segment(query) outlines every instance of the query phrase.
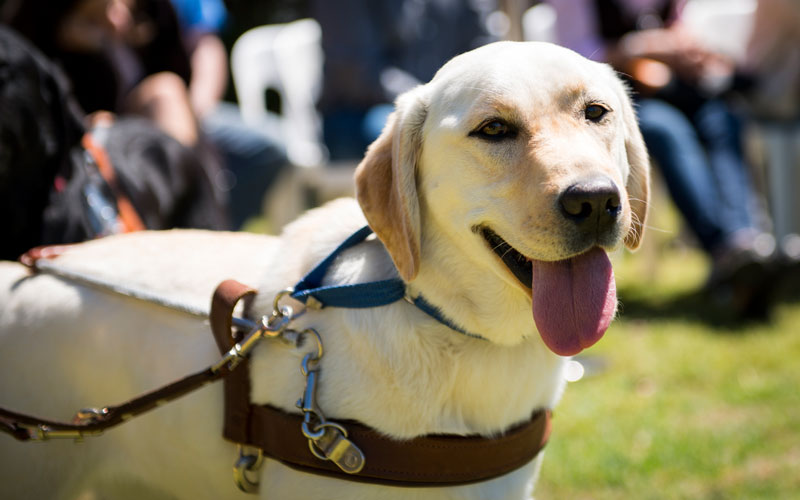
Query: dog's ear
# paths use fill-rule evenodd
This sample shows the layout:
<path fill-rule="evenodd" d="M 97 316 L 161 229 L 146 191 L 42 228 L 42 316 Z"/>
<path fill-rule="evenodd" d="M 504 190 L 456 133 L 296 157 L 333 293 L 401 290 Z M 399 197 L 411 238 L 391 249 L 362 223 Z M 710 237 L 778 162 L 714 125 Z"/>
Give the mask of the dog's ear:
<path fill-rule="evenodd" d="M 629 249 L 633 250 L 639 247 L 642 241 L 649 203 L 650 166 L 649 157 L 638 123 L 628 90 L 623 84 L 619 82 L 621 96 L 625 148 L 629 171 L 626 187 L 633 218 L 630 230 L 625 239 L 625 244 Z"/>
<path fill-rule="evenodd" d="M 427 111 L 416 89 L 398 97 L 396 107 L 382 133 L 368 149 L 365 157 L 355 172 L 356 196 L 369 224 L 386 247 L 403 279 L 410 282 L 418 273 L 420 254 L 420 211 L 416 186 L 416 167 L 422 144 L 422 129 Z"/>

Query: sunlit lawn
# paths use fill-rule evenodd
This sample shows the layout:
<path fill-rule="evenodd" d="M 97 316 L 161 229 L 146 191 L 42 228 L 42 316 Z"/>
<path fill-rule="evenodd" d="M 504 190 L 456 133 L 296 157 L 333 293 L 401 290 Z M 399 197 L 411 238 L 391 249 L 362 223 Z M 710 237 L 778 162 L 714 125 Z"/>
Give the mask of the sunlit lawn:
<path fill-rule="evenodd" d="M 661 240 L 655 252 L 618 256 L 616 264 L 623 313 L 601 341 L 581 358 L 588 371 L 583 379 L 570 384 L 555 414 L 553 433 L 535 495 L 537 499 L 800 499 L 800 301 L 782 301 L 770 323 L 719 322 L 725 311 L 712 311 L 696 292 L 703 284 L 707 263 L 698 252 L 668 244 L 669 234 L 654 236 Z"/>

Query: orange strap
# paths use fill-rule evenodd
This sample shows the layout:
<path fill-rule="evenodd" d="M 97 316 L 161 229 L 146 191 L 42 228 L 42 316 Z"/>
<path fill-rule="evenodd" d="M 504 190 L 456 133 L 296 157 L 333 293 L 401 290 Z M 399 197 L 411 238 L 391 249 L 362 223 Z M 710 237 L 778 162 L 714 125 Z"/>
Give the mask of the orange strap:
<path fill-rule="evenodd" d="M 120 187 L 114 170 L 111 162 L 104 148 L 95 141 L 90 132 L 86 132 L 82 138 L 82 146 L 90 153 L 94 160 L 102 177 L 109 186 L 116 200 L 118 211 L 118 218 L 124 233 L 144 230 L 145 226 L 130 200 Z"/>

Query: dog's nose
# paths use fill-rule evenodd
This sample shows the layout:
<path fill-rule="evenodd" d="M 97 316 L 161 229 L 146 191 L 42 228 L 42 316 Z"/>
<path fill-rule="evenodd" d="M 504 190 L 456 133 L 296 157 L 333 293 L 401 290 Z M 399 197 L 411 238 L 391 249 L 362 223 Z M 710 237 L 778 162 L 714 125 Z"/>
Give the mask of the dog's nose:
<path fill-rule="evenodd" d="M 560 196 L 559 203 L 564 216 L 578 225 L 579 229 L 597 234 L 601 234 L 610 229 L 616 222 L 621 212 L 621 207 L 619 189 L 612 180 L 604 177 L 598 177 L 579 182 L 568 187 Z"/>

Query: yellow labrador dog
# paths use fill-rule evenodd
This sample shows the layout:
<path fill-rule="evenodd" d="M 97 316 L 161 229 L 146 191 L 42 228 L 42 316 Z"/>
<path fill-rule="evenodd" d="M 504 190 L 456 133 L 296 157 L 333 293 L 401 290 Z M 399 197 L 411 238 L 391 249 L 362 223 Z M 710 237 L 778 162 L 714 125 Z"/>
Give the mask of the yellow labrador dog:
<path fill-rule="evenodd" d="M 260 288 L 254 312 L 268 314 L 275 294 L 298 280 L 354 231 L 368 222 L 377 235 L 342 253 L 324 279 L 327 284 L 359 283 L 401 276 L 411 298 L 422 295 L 448 319 L 483 338 L 461 334 L 405 301 L 367 309 L 328 308 L 309 311 L 297 321 L 296 328 L 315 327 L 325 346 L 318 400 L 327 417 L 356 420 L 398 440 L 431 434 L 501 434 L 540 408 L 553 408 L 563 391 L 565 359 L 600 340 L 616 311 L 615 287 L 607 253 L 622 246 L 636 248 L 640 244 L 648 197 L 647 155 L 626 90 L 610 68 L 550 44 L 501 42 L 458 56 L 444 66 L 431 82 L 402 95 L 384 132 L 369 149 L 356 174 L 357 200 L 338 200 L 311 212 L 286 228 L 280 237 L 185 231 L 125 235 L 78 245 L 56 260 L 59 265 L 203 306 L 220 280 L 231 277 Z M 32 276 L 19 264 L 0 265 L 0 405 L 54 419 L 68 419 L 77 408 L 115 403 L 215 362 L 220 357 L 205 323 L 196 318 L 45 275 Z M 0 497 L 17 499 L 246 498 L 231 484 L 230 467 L 236 457 L 235 446 L 221 438 L 223 389 L 218 382 L 85 442 L 20 443 L 0 435 Z M 405 488 L 346 481 L 298 471 L 268 458 L 259 472 L 262 499 L 528 499 L 542 461 L 539 457 L 499 478 L 462 486 Z M 252 401 L 294 413 L 305 383 L 298 366 L 308 348 L 266 340 L 253 351 L 250 367 Z"/>

